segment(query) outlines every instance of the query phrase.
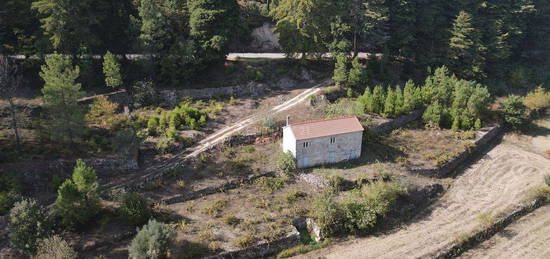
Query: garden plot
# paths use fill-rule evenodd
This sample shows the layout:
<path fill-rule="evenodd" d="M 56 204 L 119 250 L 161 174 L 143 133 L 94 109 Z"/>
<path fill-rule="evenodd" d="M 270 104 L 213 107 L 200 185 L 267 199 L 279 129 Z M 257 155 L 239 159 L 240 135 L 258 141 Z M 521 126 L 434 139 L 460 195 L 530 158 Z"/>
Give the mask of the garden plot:
<path fill-rule="evenodd" d="M 448 191 L 424 213 L 420 215 L 410 224 L 392 233 L 344 242 L 325 249 L 305 255 L 304 258 L 323 256 L 331 258 L 415 258 L 432 256 L 439 251 L 460 241 L 462 237 L 469 235 L 480 228 L 482 224 L 480 215 L 486 215 L 493 216 L 515 206 L 525 199 L 531 189 L 543 184 L 543 177 L 550 169 L 550 160 L 522 148 L 525 143 L 507 142 L 500 144 L 456 179 Z"/>
<path fill-rule="evenodd" d="M 434 129 L 426 128 L 417 121 L 404 128 L 393 131 L 383 142 L 389 146 L 401 152 L 404 156 L 398 161 L 404 165 L 411 168 L 434 168 L 440 166 L 456 157 L 467 149 L 473 146 L 473 140 L 476 136 L 475 132 L 457 132 L 445 129 Z"/>

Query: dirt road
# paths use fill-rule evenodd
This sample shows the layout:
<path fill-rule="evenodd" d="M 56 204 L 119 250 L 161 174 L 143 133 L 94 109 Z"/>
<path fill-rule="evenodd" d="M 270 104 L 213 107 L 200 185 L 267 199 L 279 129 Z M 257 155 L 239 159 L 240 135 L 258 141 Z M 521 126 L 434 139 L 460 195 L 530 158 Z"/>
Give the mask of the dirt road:
<path fill-rule="evenodd" d="M 477 247 L 463 254 L 460 258 L 526 258 L 550 258 L 550 248 L 548 245 L 550 242 L 550 206 L 548 205 L 536 210 L 528 215 L 523 217 L 490 239 L 484 242 Z"/>
<path fill-rule="evenodd" d="M 543 176 L 550 171 L 550 161 L 539 154 L 533 153 L 521 148 L 513 143 L 506 142 L 497 146 L 478 162 L 473 165 L 457 178 L 450 189 L 444 194 L 442 198 L 431 207 L 431 212 L 426 215 L 421 216 L 414 222 L 392 233 L 339 243 L 325 249 L 301 256 L 301 258 L 317 258 L 322 255 L 331 258 L 411 258 L 430 257 L 438 251 L 452 244 L 460 235 L 468 233 L 480 225 L 479 215 L 483 213 L 490 214 L 496 214 L 519 203 L 531 188 L 543 184 Z"/>
<path fill-rule="evenodd" d="M 198 145 L 190 149 L 191 153 L 185 156 L 187 158 L 195 157 L 212 146 L 217 144 L 233 134 L 237 133 L 244 128 L 252 125 L 263 118 L 262 117 L 265 113 L 260 114 L 256 114 L 249 117 L 236 124 L 226 127 L 210 135 L 198 143 Z M 306 90 L 296 96 L 281 104 L 270 108 L 267 112 L 273 115 L 279 113 L 288 109 L 299 103 L 303 102 L 305 99 L 321 90 L 321 87 L 327 86 L 334 83 L 332 79 L 327 79 L 309 89 Z"/>
<path fill-rule="evenodd" d="M 141 173 L 137 175 L 132 175 L 130 180 L 122 177 L 115 183 L 105 187 L 109 189 L 115 189 L 131 185 L 138 182 L 142 182 L 144 179 L 148 179 L 167 171 L 175 168 L 188 159 L 198 156 L 201 153 L 232 135 L 247 127 L 252 125 L 262 119 L 262 118 L 267 113 L 263 112 L 258 114 L 255 114 L 239 122 L 219 130 L 206 137 L 194 146 L 177 154 L 173 157 L 160 162 L 152 166 L 143 169 Z M 282 112 L 289 109 L 305 100 L 311 95 L 318 93 L 323 87 L 328 86 L 335 82 L 331 79 L 326 79 L 281 104 L 268 109 L 266 112 L 272 115 Z"/>

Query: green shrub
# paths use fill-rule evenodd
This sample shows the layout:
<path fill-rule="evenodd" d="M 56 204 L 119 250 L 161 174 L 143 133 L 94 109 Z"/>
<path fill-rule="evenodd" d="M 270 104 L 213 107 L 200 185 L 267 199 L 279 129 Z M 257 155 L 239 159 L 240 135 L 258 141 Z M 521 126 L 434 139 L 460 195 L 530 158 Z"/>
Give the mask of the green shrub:
<path fill-rule="evenodd" d="M 98 190 L 97 176 L 92 168 L 88 167 L 80 160 L 78 160 L 73 172 L 72 179 L 68 179 L 58 188 L 58 196 L 54 204 L 54 212 L 61 217 L 64 225 L 73 227 L 81 225 L 87 222 L 98 213 L 100 206 L 100 200 L 97 192 Z"/>
<path fill-rule="evenodd" d="M 270 177 L 265 177 L 265 176 L 259 178 L 255 180 L 256 185 L 262 189 L 267 192 L 272 193 L 277 190 L 283 189 L 285 182 L 288 180 L 284 178 Z"/>
<path fill-rule="evenodd" d="M 330 194 L 325 194 L 318 199 L 313 202 L 314 209 L 312 211 L 312 216 L 320 228 L 322 233 L 322 237 L 328 237 L 341 232 L 345 222 L 345 215 L 339 203 L 335 201 L 334 195 Z"/>
<path fill-rule="evenodd" d="M 145 258 L 149 259 L 164 258 L 167 256 L 169 247 L 170 248 L 175 241 L 176 235 L 175 230 L 169 226 L 151 219 L 146 225 L 141 228 L 132 241 L 129 247 L 129 258 L 136 259 L 141 259 Z"/>
<path fill-rule="evenodd" d="M 135 192 L 129 192 L 124 195 L 122 199 L 122 203 L 119 212 L 120 216 L 128 223 L 132 225 L 141 225 L 145 223 L 150 218 L 151 214 L 151 210 L 148 202 L 143 195 Z"/>
<path fill-rule="evenodd" d="M 344 182 L 344 178 L 342 176 L 334 174 L 326 176 L 328 186 L 332 191 L 337 192 L 341 191 Z"/>
<path fill-rule="evenodd" d="M 50 225 L 46 209 L 33 200 L 24 199 L 22 201 L 15 203 L 14 207 L 10 210 L 9 219 L 9 229 L 10 229 L 8 237 L 12 246 L 13 247 L 29 255 L 33 254 L 36 252 L 38 240 L 47 237 L 50 233 Z"/>
<path fill-rule="evenodd" d="M 306 192 L 299 190 L 291 190 L 286 196 L 287 201 L 290 203 L 292 203 L 298 200 L 298 199 L 302 199 L 307 197 L 308 196 Z"/>
<path fill-rule="evenodd" d="M 52 190 L 57 190 L 65 180 L 65 178 L 63 178 L 57 175 L 54 175 L 52 178 L 52 179 L 49 186 Z"/>
<path fill-rule="evenodd" d="M 505 124 L 514 129 L 518 129 L 522 126 L 526 124 L 527 120 L 526 112 L 526 108 L 521 97 L 512 95 L 508 97 L 503 103 L 502 107 L 502 111 Z"/>
<path fill-rule="evenodd" d="M 295 159 L 292 153 L 290 152 L 283 152 L 279 154 L 279 156 L 277 164 L 280 171 L 287 175 L 291 175 L 297 171 L 297 167 Z"/>
<path fill-rule="evenodd" d="M 255 151 L 255 147 L 253 145 L 250 145 L 243 147 L 243 151 L 247 153 L 251 153 Z"/>
<path fill-rule="evenodd" d="M 150 117 L 147 122 L 147 128 L 149 132 L 150 135 L 155 135 L 157 134 L 157 130 L 159 126 L 159 118 L 155 116 L 151 117 Z"/>
<path fill-rule="evenodd" d="M 157 97 L 156 92 L 153 86 L 153 83 L 149 81 L 138 81 L 132 88 L 134 106 L 138 108 L 144 107 L 156 104 L 157 100 Z"/>
<path fill-rule="evenodd" d="M 5 215 L 11 209 L 15 202 L 21 200 L 20 191 L 21 193 L 21 187 L 19 183 L 16 178 L 8 176 L 2 175 L 4 176 L 0 176 L 0 215 Z"/>
<path fill-rule="evenodd" d="M 56 235 L 46 239 L 40 240 L 36 255 L 32 258 L 39 259 L 74 259 L 78 258 L 77 252 L 72 249 L 68 243 L 60 237 Z"/>
<path fill-rule="evenodd" d="M 550 186 L 550 175 L 545 175 L 544 178 L 545 184 L 548 186 Z"/>
<path fill-rule="evenodd" d="M 160 138 L 155 145 L 156 150 L 163 154 L 166 154 L 171 152 L 175 149 L 176 143 L 173 139 L 166 136 L 164 136 Z"/>

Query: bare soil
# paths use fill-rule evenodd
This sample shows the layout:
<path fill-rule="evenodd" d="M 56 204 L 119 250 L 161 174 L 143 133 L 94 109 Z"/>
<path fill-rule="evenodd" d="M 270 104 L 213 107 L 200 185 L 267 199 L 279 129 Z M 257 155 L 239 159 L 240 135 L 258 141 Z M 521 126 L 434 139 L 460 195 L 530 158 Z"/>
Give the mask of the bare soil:
<path fill-rule="evenodd" d="M 460 258 L 550 258 L 550 247 L 547 246 L 550 241 L 550 206 L 546 205 L 523 217 L 516 222 L 510 225 L 490 239 L 482 243 L 475 248 L 461 255 Z"/>
<path fill-rule="evenodd" d="M 480 160 L 469 168 L 461 175 L 457 177 L 450 188 L 439 201 L 434 204 L 424 213 L 418 215 L 415 221 L 393 232 L 381 235 L 341 242 L 327 248 L 304 255 L 299 258 L 316 258 L 321 255 L 330 258 L 412 258 L 427 257 L 456 242 L 462 237 L 479 228 L 482 223 L 479 219 L 480 215 L 496 215 L 505 210 L 512 208 L 520 202 L 525 199 L 530 189 L 542 184 L 544 175 L 550 168 L 550 161 L 544 157 L 523 148 L 524 142 L 517 143 L 514 138 L 507 137 L 504 142 L 493 149 Z"/>

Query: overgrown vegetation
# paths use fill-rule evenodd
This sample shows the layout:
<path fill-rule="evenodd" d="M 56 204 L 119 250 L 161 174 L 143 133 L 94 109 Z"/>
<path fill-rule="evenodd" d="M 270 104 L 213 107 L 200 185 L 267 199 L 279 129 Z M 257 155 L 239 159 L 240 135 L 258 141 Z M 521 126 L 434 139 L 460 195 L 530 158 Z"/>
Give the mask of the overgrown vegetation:
<path fill-rule="evenodd" d="M 122 198 L 122 203 L 119 212 L 120 216 L 128 223 L 132 225 L 138 226 L 144 224 L 151 216 L 151 210 L 148 201 L 140 193 L 130 192 L 125 194 Z"/>
<path fill-rule="evenodd" d="M 12 246 L 28 255 L 34 255 L 37 249 L 38 241 L 51 235 L 51 223 L 46 209 L 33 200 L 25 199 L 16 203 L 10 212 L 9 219 L 9 241 Z"/>
<path fill-rule="evenodd" d="M 155 220 L 151 220 L 141 228 L 132 241 L 128 249 L 130 258 L 135 259 L 147 258 L 151 259 L 156 258 L 165 258 L 167 255 L 170 248 L 174 242 L 176 237 L 176 233 L 170 226 L 160 223 Z"/>
<path fill-rule="evenodd" d="M 372 229 L 377 224 L 378 220 L 386 215 L 391 209 L 397 198 L 406 193 L 401 186 L 396 182 L 375 181 L 365 185 L 359 190 L 354 190 L 341 201 L 337 201 L 333 195 L 329 193 L 314 202 L 315 208 L 312 216 L 321 229 L 323 237 L 327 237 L 341 233 L 344 231 L 352 233 L 365 233 Z"/>

